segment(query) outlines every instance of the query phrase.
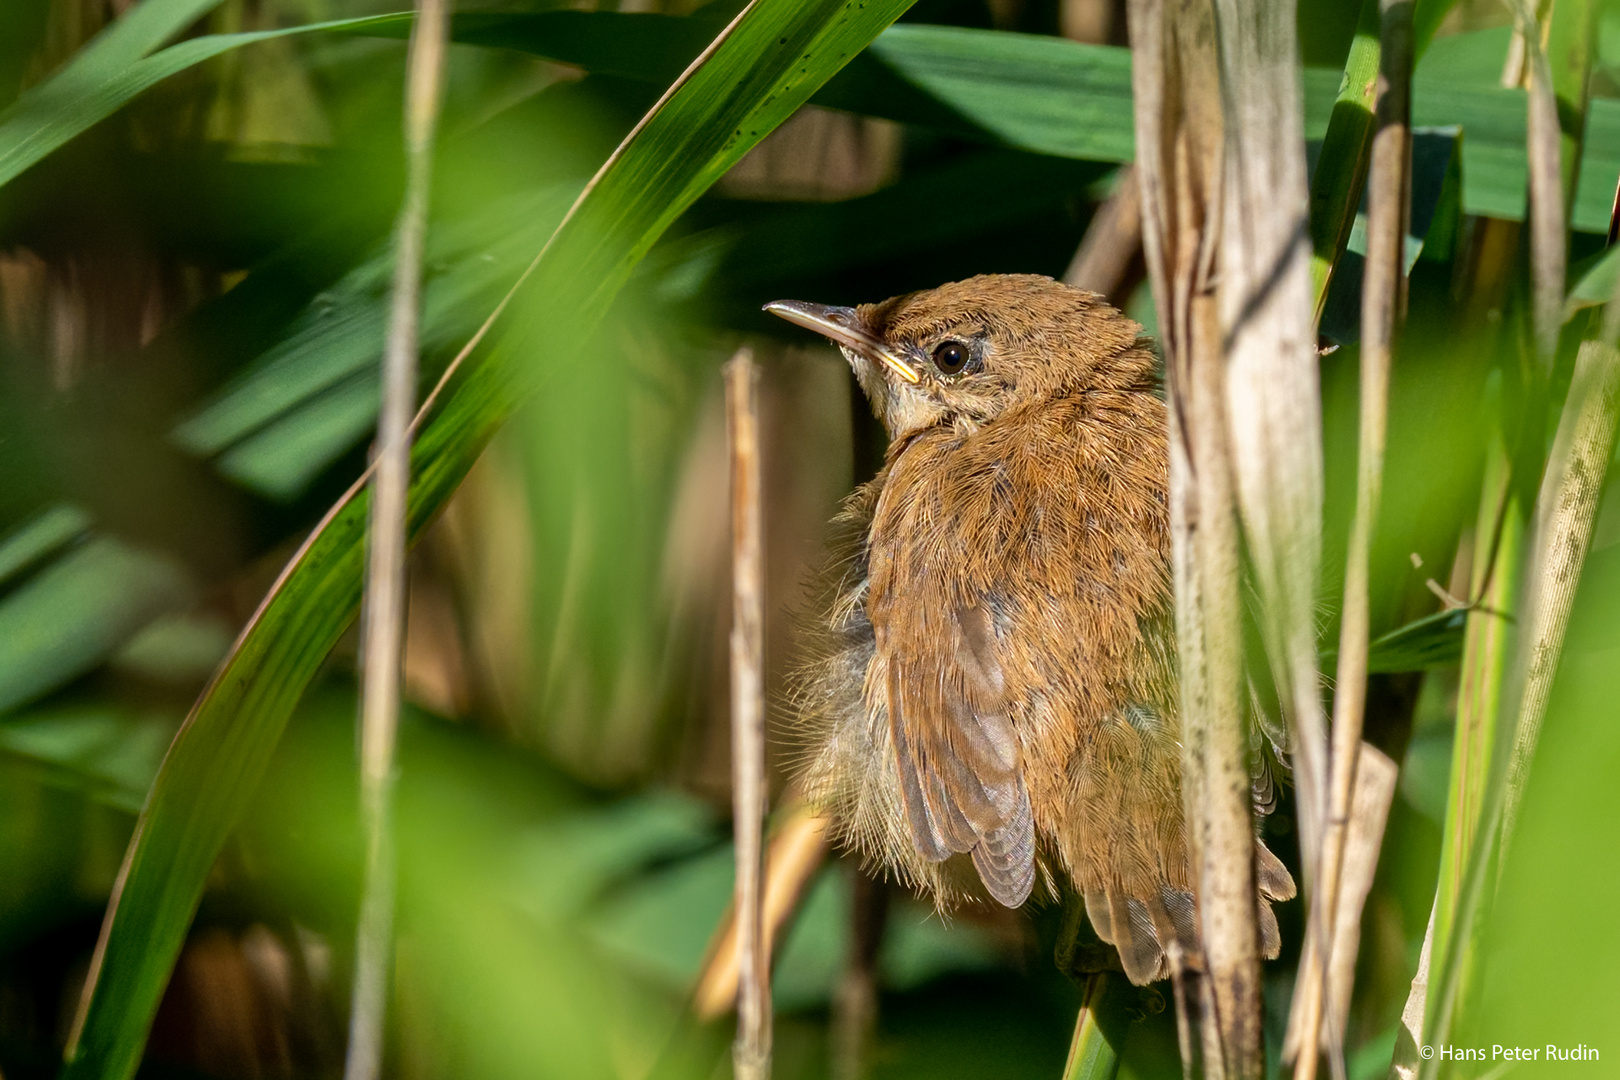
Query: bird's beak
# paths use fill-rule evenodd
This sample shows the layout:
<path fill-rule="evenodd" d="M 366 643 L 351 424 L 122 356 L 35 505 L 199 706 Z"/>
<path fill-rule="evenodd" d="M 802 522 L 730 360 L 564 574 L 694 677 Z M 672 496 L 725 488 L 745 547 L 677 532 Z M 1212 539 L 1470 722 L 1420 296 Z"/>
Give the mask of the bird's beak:
<path fill-rule="evenodd" d="M 764 305 L 763 309 L 788 321 L 821 334 L 845 349 L 882 363 L 906 381 L 915 384 L 921 377 L 915 368 L 862 326 L 853 308 L 832 306 L 796 301 L 776 301 Z"/>

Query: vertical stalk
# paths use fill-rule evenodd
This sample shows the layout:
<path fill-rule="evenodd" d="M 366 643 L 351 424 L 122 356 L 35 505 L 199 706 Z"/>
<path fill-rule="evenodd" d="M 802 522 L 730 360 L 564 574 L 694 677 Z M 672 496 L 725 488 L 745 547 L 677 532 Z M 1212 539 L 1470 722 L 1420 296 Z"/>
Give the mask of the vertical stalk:
<path fill-rule="evenodd" d="M 1472 969 L 1494 880 L 1507 855 L 1560 656 L 1568 618 L 1585 559 L 1620 415 L 1620 357 L 1614 346 L 1620 334 L 1620 298 L 1610 298 L 1599 340 L 1583 342 L 1537 496 L 1534 517 L 1525 527 L 1528 556 L 1524 564 L 1523 627 L 1507 678 L 1500 680 L 1501 715 L 1491 740 L 1508 745 L 1494 748 L 1484 801 L 1449 921 L 1444 916 L 1446 876 L 1437 895 L 1437 978 L 1424 1033 L 1430 1043 L 1449 1040 Z M 1572 194 L 1590 58 L 1590 7 L 1581 0 L 1557 6 L 1545 34 L 1526 3 L 1513 4 L 1527 62 L 1530 97 L 1527 147 L 1530 163 L 1532 293 L 1537 376 L 1549 375 L 1561 326 L 1566 236 L 1565 208 Z M 1544 44 L 1546 37 L 1581 46 L 1565 51 L 1572 59 L 1554 74 Z M 1576 126 L 1568 132 L 1559 128 L 1559 77 Z M 1419 1071 L 1426 1080 L 1438 1074 L 1432 1060 Z"/>
<path fill-rule="evenodd" d="M 1235 0 L 1216 0 L 1225 131 L 1219 270 L 1219 328 L 1226 355 L 1224 393 L 1234 487 L 1260 608 L 1260 631 L 1293 741 L 1301 794 L 1302 845 L 1313 863 L 1320 850 L 1325 806 L 1325 745 L 1315 619 L 1319 573 L 1322 484 L 1320 399 L 1308 237 L 1309 212 L 1295 6 L 1288 4 L 1245 4 Z M 1223 1024 L 1238 1023 L 1245 1043 L 1229 1047 L 1237 1076 L 1253 1076 L 1261 1066 L 1258 1037 L 1259 979 L 1258 941 L 1254 934 L 1253 826 L 1247 787 L 1248 753 L 1241 714 L 1219 725 L 1221 736 L 1221 827 L 1233 833 L 1216 880 L 1233 875 L 1223 914 L 1232 921 L 1230 965 L 1223 972 L 1213 934 L 1207 957 Z M 1228 987 L 1238 988 L 1241 964 L 1244 999 L 1221 1000 Z M 1228 1021 L 1227 1009 L 1255 1009 L 1238 1021 Z M 1245 922 L 1239 942 L 1237 919 Z"/>
<path fill-rule="evenodd" d="M 1540 715 L 1527 730 L 1520 725 L 1520 703 L 1534 705 L 1534 665 L 1537 583 L 1532 577 L 1522 598 L 1527 634 L 1519 633 L 1513 618 L 1521 606 L 1521 566 L 1526 576 L 1544 573 L 1546 503 L 1540 506 L 1537 523 L 1528 523 L 1512 474 L 1514 459 L 1540 459 L 1540 454 L 1517 454 L 1499 438 L 1489 451 L 1475 545 L 1483 555 L 1473 572 L 1476 609 L 1470 613 L 1465 644 L 1451 784 L 1434 913 L 1431 920 L 1433 996 L 1414 982 L 1413 994 L 1424 1011 L 1424 1038 L 1431 1043 L 1451 1037 L 1461 995 L 1476 976 L 1474 944 L 1481 938 L 1490 867 L 1499 866 L 1516 801 L 1511 784 L 1524 782 Z M 1592 5 L 1586 0 L 1557 3 L 1544 28 L 1527 3 L 1509 0 L 1517 21 L 1514 46 L 1503 74 L 1504 85 L 1525 84 L 1530 93 L 1526 146 L 1530 158 L 1532 313 L 1535 355 L 1531 381 L 1543 384 L 1552 367 L 1560 328 L 1567 238 L 1565 210 L 1574 192 L 1591 57 Z M 1476 308 L 1494 306 L 1506 275 L 1500 271 L 1512 226 L 1487 220 L 1481 272 L 1473 290 Z M 1543 477 L 1541 499 L 1554 498 L 1548 486 L 1568 463 L 1566 430 L 1579 408 L 1575 392 L 1591 393 L 1590 381 L 1585 388 L 1574 385 L 1560 421 L 1559 443 Z M 1517 764 L 1504 762 L 1500 743 L 1510 739 Z M 1583 347 L 1588 381 L 1598 359 Z M 1418 1074 L 1433 1078 L 1439 1065 L 1424 1061 Z M 1548 46 L 1556 48 L 1560 63 L 1555 71 L 1548 60 Z M 1539 673 L 1549 689 L 1552 670 Z"/>
<path fill-rule="evenodd" d="M 1366 265 L 1362 296 L 1360 416 L 1357 495 L 1347 556 L 1333 717 L 1328 789 L 1329 805 L 1308 935 L 1311 945 L 1304 949 L 1296 999 L 1301 1035 L 1295 1067 L 1295 1080 L 1313 1080 L 1325 1013 L 1328 1017 L 1326 1046 L 1335 1077 L 1343 1077 L 1342 1034 L 1328 1009 L 1328 975 L 1337 965 L 1331 951 L 1345 929 L 1329 924 L 1341 918 L 1359 924 L 1360 906 L 1348 911 L 1338 900 L 1364 721 L 1370 629 L 1370 552 L 1378 518 L 1384 460 L 1389 373 L 1404 297 L 1403 250 L 1408 227 L 1410 195 L 1410 80 L 1412 65 L 1412 4 L 1406 0 L 1380 0 L 1380 57 L 1377 84 L 1376 121 L 1368 194 L 1369 214 Z"/>
<path fill-rule="evenodd" d="M 1566 195 L 1562 178 L 1560 128 L 1552 74 L 1535 15 L 1526 0 L 1519 0 L 1513 7 L 1528 60 L 1528 87 L 1527 138 L 1533 332 L 1538 370 L 1543 380 L 1550 375 L 1562 320 L 1567 253 L 1565 229 Z"/>
<path fill-rule="evenodd" d="M 1481 502 L 1475 528 L 1476 554 L 1469 594 L 1475 605 L 1467 617 L 1447 806 L 1432 927 L 1433 946 L 1431 970 L 1442 970 L 1467 866 L 1483 811 L 1500 712 L 1503 679 L 1512 650 L 1524 524 L 1519 501 L 1512 491 L 1508 454 L 1498 439 L 1488 450 Z"/>
<path fill-rule="evenodd" d="M 1607 333 L 1604 340 L 1584 342 L 1579 350 L 1572 382 L 1538 498 L 1535 542 L 1530 553 L 1531 578 L 1525 609 L 1528 619 L 1521 657 L 1523 672 L 1519 713 L 1509 753 L 1501 832 L 1498 842 L 1498 866 L 1507 856 L 1562 649 L 1563 640 L 1590 541 L 1615 439 L 1620 403 L 1620 357 Z"/>
<path fill-rule="evenodd" d="M 757 372 L 750 349 L 744 348 L 724 367 L 731 476 L 733 573 L 733 625 L 730 638 L 733 790 L 736 870 L 735 901 L 738 930 L 738 1035 L 732 1051 L 737 1080 L 768 1080 L 771 1068 L 771 1016 L 768 945 L 763 932 L 763 832 L 765 801 L 763 662 L 764 582 L 757 386 Z"/>
<path fill-rule="evenodd" d="M 1208 826 L 1208 749 L 1213 728 L 1242 718 L 1237 529 L 1227 447 L 1223 362 L 1214 281 L 1220 226 L 1223 121 L 1213 9 L 1208 5 L 1131 0 L 1128 23 L 1133 57 L 1133 93 L 1144 246 L 1166 359 L 1169 438 L 1170 510 L 1182 736 L 1183 795 L 1190 857 L 1198 889 L 1204 944 L 1229 928 L 1220 913 L 1211 920 L 1211 891 L 1204 872 L 1216 854 Z M 1207 1006 L 1198 1009 L 1204 1076 L 1219 1080 L 1227 1075 L 1222 1019 L 1259 1019 L 1243 976 L 1258 973 L 1258 956 L 1252 965 L 1239 961 L 1238 981 L 1224 996 L 1245 1000 L 1226 1014 Z M 1201 1002 L 1204 993 L 1186 994 L 1180 961 L 1173 968 L 1184 1068 L 1190 1075 L 1194 1053 L 1188 1033 L 1188 1002 Z M 1256 1032 L 1243 1035 L 1248 1051 L 1258 1050 Z M 1252 851 L 1237 866 L 1251 874 Z M 1227 978 L 1233 972 L 1225 966 L 1209 978 Z"/>
<path fill-rule="evenodd" d="M 406 520 L 410 470 L 410 426 L 415 406 L 421 276 L 435 130 L 443 83 L 449 0 L 420 0 L 408 54 L 404 117 L 407 166 L 405 194 L 394 235 L 394 263 L 389 332 L 386 342 L 369 527 L 368 559 L 362 618 L 361 769 L 361 818 L 366 847 L 364 888 L 357 934 L 355 981 L 345 1068 L 345 1080 L 374 1080 L 381 1073 L 384 1023 L 391 967 L 395 869 L 392 836 L 392 791 L 406 612 Z"/>

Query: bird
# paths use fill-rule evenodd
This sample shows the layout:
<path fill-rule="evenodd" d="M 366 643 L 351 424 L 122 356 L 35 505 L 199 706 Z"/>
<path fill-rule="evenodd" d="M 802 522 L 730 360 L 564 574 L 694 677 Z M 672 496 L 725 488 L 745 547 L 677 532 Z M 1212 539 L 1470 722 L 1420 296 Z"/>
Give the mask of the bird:
<path fill-rule="evenodd" d="M 837 344 L 890 440 L 881 470 L 848 497 L 832 522 L 825 565 L 813 589 L 790 691 L 801 790 L 830 819 L 833 836 L 945 907 L 976 898 L 1018 909 L 1037 891 L 1054 897 L 1065 881 L 1132 984 L 1147 985 L 1201 954 L 1182 793 L 1168 501 L 1167 413 L 1151 339 L 1100 296 L 1038 275 L 995 273 L 853 307 L 778 300 L 764 309 Z M 1271 904 L 1295 895 L 1288 869 L 1257 839 L 1258 918 L 1263 954 L 1275 959 L 1281 940 Z M 1256 799 L 1271 787 L 1269 771 L 1256 770 Z"/>

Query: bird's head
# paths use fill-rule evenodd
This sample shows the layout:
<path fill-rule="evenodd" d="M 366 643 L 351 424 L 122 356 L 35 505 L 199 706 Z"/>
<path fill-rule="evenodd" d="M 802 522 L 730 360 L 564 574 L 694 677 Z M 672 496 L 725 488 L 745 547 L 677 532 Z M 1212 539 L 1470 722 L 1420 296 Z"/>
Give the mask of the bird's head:
<path fill-rule="evenodd" d="M 1138 348 L 1140 328 L 1096 295 L 1037 275 L 985 275 L 855 308 L 790 301 L 765 304 L 765 310 L 824 335 L 839 346 L 892 440 L 901 440 L 945 423 L 970 431 L 1023 404 L 1086 389 L 1149 389 L 1153 382 L 1153 361 L 1145 348 Z"/>

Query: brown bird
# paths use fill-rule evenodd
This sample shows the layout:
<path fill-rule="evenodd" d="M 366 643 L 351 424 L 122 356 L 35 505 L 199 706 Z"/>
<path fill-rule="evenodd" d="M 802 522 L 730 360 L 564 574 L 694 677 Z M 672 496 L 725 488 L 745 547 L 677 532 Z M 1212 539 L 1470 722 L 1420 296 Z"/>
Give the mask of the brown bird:
<path fill-rule="evenodd" d="M 832 816 L 836 835 L 945 903 L 980 892 L 960 855 L 968 855 L 984 892 L 1009 908 L 1024 904 L 1040 878 L 1047 893 L 1064 877 L 1072 883 L 1099 938 L 1117 947 L 1125 974 L 1138 985 L 1168 976 L 1175 954 L 1198 956 L 1196 904 L 1184 828 L 1169 553 L 1166 407 L 1159 396 L 1155 360 L 1140 327 L 1093 294 L 1031 275 L 986 275 L 852 309 L 781 300 L 765 308 L 838 344 L 891 439 L 882 471 L 850 496 L 836 519 L 831 557 L 794 700 L 807 747 L 801 778 L 809 798 Z M 1291 898 L 1295 884 L 1279 860 L 1259 844 L 1260 921 L 1265 955 L 1275 958 L 1281 941 L 1269 901 Z"/>

